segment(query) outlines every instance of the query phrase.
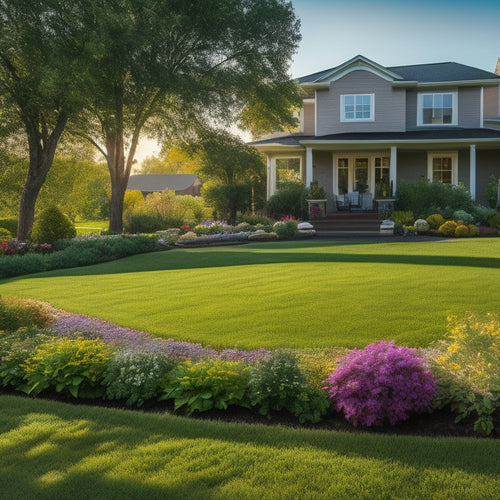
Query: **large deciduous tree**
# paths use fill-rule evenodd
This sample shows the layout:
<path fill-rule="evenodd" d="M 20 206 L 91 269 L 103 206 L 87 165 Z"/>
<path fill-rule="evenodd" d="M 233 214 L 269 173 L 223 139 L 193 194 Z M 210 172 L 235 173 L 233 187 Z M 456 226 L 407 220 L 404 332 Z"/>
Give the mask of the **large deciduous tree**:
<path fill-rule="evenodd" d="M 62 2 L 55 0 L 0 0 L 0 99 L 3 112 L 1 116 L 3 129 L 7 121 L 25 131 L 29 153 L 29 168 L 22 194 L 19 210 L 18 238 L 24 241 L 28 236 L 33 222 L 37 197 L 51 167 L 56 149 L 69 117 L 78 105 L 76 89 L 78 62 L 81 55 L 81 41 L 76 33 L 85 34 L 75 20 L 75 12 L 78 8 L 78 2 Z"/>
<path fill-rule="evenodd" d="M 105 156 L 111 176 L 112 190 L 110 213 L 110 231 L 122 232 L 123 199 L 141 133 L 158 137 L 190 133 L 207 124 L 230 124 L 240 119 L 241 124 L 255 133 L 294 125 L 292 108 L 300 104 L 298 88 L 287 75 L 291 57 L 300 39 L 299 26 L 290 2 L 282 0 L 87 0 L 86 29 L 93 34 L 90 63 L 87 69 L 87 112 L 77 132 L 91 141 Z"/>

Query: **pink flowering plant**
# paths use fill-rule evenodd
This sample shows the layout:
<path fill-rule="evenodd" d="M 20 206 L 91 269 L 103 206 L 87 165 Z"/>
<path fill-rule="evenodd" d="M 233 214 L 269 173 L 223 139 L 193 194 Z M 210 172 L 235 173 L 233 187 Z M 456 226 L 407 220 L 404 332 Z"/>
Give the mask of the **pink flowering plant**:
<path fill-rule="evenodd" d="M 369 345 L 363 349 L 354 349 L 341 359 L 338 367 L 326 381 L 326 387 L 337 411 L 344 412 L 346 419 L 356 426 L 381 426 L 388 422 L 394 425 L 409 418 L 410 413 L 430 408 L 436 395 L 436 383 L 431 373 L 425 366 L 425 360 L 419 357 L 415 349 L 395 345 L 394 341 L 388 342 L 381 341 Z"/>

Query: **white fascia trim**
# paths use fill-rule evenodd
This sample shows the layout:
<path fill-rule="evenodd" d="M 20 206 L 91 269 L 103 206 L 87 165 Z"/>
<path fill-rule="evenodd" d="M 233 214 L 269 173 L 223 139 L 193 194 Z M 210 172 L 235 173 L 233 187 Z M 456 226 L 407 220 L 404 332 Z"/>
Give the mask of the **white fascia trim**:
<path fill-rule="evenodd" d="M 468 142 L 477 144 L 478 143 L 482 143 L 495 142 L 500 143 L 500 138 L 462 138 L 460 139 L 407 139 L 385 140 L 348 141 L 322 140 L 299 141 L 299 144 L 304 146 L 325 145 L 329 144 L 334 145 L 372 145 L 385 144 L 389 146 L 395 144 L 423 144 L 427 143 L 432 144 L 436 144 L 440 143 L 443 144 L 466 143 Z"/>
<path fill-rule="evenodd" d="M 336 81 L 352 71 L 363 70 L 371 72 L 386 80 L 391 81 L 396 80 L 401 78 L 401 76 L 388 70 L 384 67 L 360 55 L 358 55 L 335 68 L 328 74 L 313 82 L 316 83 Z"/>

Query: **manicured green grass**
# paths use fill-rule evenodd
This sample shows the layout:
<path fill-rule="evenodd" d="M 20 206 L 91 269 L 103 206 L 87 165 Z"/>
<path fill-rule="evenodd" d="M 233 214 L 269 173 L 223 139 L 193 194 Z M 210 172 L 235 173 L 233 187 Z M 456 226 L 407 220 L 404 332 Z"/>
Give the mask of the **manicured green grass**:
<path fill-rule="evenodd" d="M 362 433 L 355 434 L 190 420 L 179 417 L 95 408 L 9 396 L 0 396 L 0 497 L 8 499 L 24 498 L 49 499 L 135 499 L 139 498 L 198 499 L 283 499 L 300 498 L 331 499 L 339 498 L 374 499 L 401 498 L 424 499 L 497 499 L 500 492 L 499 468 L 500 444 L 499 440 L 390 436 Z"/>
<path fill-rule="evenodd" d="M 86 220 L 84 221 L 79 221 L 75 222 L 75 227 L 78 235 L 93 233 L 99 233 L 102 231 L 107 230 L 109 225 L 109 221 L 105 221 L 99 220 L 100 221 L 90 220 Z"/>
<path fill-rule="evenodd" d="M 90 315 L 132 328 L 147 331 L 156 336 L 199 342 L 216 347 L 267 348 L 292 347 L 364 346 L 371 342 L 394 339 L 401 345 L 425 346 L 445 333 L 447 316 L 465 311 L 500 313 L 500 239 L 469 239 L 422 242 L 352 243 L 335 243 L 320 241 L 271 243 L 196 249 L 178 249 L 166 252 L 142 255 L 94 266 L 56 271 L 2 281 L 1 294 L 43 300 L 68 311 Z"/>

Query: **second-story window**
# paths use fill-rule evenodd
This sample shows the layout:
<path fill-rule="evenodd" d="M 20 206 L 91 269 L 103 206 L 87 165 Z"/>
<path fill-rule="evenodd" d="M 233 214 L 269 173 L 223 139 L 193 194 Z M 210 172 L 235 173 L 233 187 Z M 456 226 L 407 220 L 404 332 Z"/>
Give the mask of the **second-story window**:
<path fill-rule="evenodd" d="M 456 92 L 448 92 L 446 93 L 420 93 L 418 96 L 418 125 L 457 125 L 457 97 Z"/>
<path fill-rule="evenodd" d="M 354 94 L 352 95 L 341 95 L 341 114 L 340 118 L 342 122 L 349 121 L 374 121 L 374 94 Z"/>

